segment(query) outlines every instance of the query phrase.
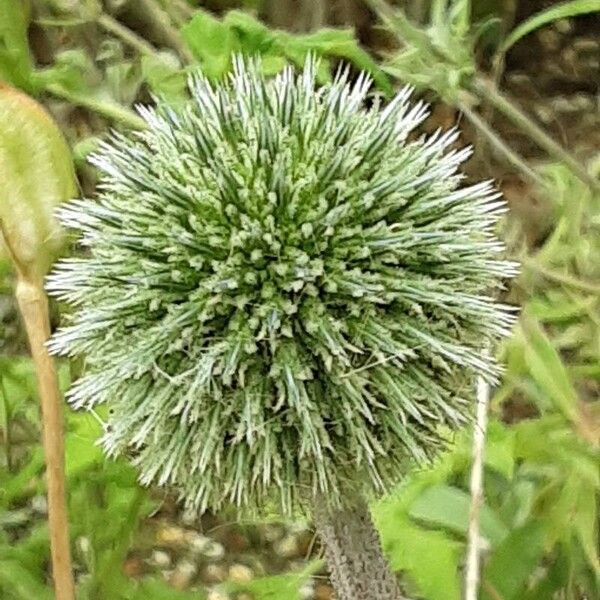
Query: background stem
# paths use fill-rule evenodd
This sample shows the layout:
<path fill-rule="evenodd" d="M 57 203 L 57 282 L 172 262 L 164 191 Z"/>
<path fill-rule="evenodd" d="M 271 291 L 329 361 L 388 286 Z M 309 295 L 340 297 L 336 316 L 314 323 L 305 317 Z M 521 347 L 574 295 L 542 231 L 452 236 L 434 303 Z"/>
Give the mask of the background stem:
<path fill-rule="evenodd" d="M 600 190 L 600 182 L 589 174 L 586 169 L 571 153 L 556 142 L 528 116 L 494 87 L 492 83 L 476 78 L 472 85 L 472 91 L 481 99 L 486 101 L 516 125 L 540 147 L 544 150 L 554 159 L 565 163 L 575 175 L 594 190 Z"/>
<path fill-rule="evenodd" d="M 476 421 L 474 425 L 473 442 L 473 459 L 470 483 L 471 503 L 469 519 L 468 538 L 465 583 L 465 600 L 477 600 L 478 596 L 480 577 L 480 516 L 483 497 L 484 456 L 489 398 L 489 384 L 480 376 L 477 382 L 477 398 Z"/>
<path fill-rule="evenodd" d="M 19 275 L 16 291 L 16 297 L 23 318 L 36 371 L 42 415 L 42 433 L 46 464 L 48 510 L 52 564 L 56 600 L 74 600 L 75 596 L 71 560 L 66 501 L 64 462 L 64 438 L 61 400 L 55 363 L 45 347 L 45 343 L 50 335 L 50 325 L 47 299 L 41 282 L 32 282 Z"/>
<path fill-rule="evenodd" d="M 115 103 L 103 101 L 86 94 L 80 94 L 69 91 L 61 85 L 56 83 L 52 83 L 45 86 L 45 90 L 54 96 L 78 106 L 80 106 L 99 114 L 104 117 L 114 122 L 119 123 L 134 129 L 143 129 L 147 127 L 145 121 L 134 112 Z"/>
<path fill-rule="evenodd" d="M 351 508 L 336 510 L 328 509 L 324 501 L 317 500 L 315 504 L 314 519 L 317 532 L 324 547 L 325 554 L 337 600 L 402 600 L 402 595 L 396 578 L 383 554 L 379 537 L 372 521 L 369 509 L 365 501 L 359 498 Z"/>

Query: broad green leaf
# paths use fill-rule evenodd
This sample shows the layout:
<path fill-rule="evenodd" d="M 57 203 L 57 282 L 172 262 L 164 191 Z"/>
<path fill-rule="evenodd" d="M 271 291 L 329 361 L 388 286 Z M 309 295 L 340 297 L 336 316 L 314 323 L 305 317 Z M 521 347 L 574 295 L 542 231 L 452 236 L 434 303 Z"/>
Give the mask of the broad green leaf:
<path fill-rule="evenodd" d="M 0 222 L 5 243 L 17 268 L 27 277 L 40 278 L 46 274 L 63 245 L 65 236 L 54 215 L 54 210 L 58 204 L 75 196 L 77 189 L 72 160 L 69 148 L 58 127 L 42 107 L 25 94 L 7 86 L 0 86 Z"/>
<path fill-rule="evenodd" d="M 402 518 L 397 518 L 380 523 L 380 532 L 385 550 L 392 568 L 396 571 L 401 571 L 416 587 L 420 594 L 429 600 L 461 600 L 459 566 L 462 554 L 462 545 L 443 532 L 423 529 Z"/>
<path fill-rule="evenodd" d="M 175 103 L 183 100 L 187 97 L 186 88 L 186 75 L 179 62 L 176 56 L 171 53 L 162 52 L 155 55 L 145 56 L 141 58 L 142 73 L 143 78 L 147 83 L 152 93 L 162 98 L 171 103 Z"/>
<path fill-rule="evenodd" d="M 21 0 L 0 0 L 0 80 L 28 91 L 33 91 L 34 85 L 32 77 L 34 68 L 27 37 L 27 26 L 26 3 Z"/>
<path fill-rule="evenodd" d="M 537 29 L 560 19 L 568 18 L 583 14 L 600 11 L 600 0 L 573 0 L 555 5 L 544 11 L 537 13 L 516 27 L 508 36 L 501 47 L 501 51 L 505 52 L 518 41 L 525 36 Z"/>
<path fill-rule="evenodd" d="M 90 413 L 75 413 L 71 412 L 69 415 L 69 429 L 66 436 L 65 443 L 65 466 L 67 477 L 73 477 L 84 471 L 95 463 L 100 463 L 105 459 L 101 449 L 97 444 L 98 439 L 102 433 L 102 429 L 100 424 Z"/>
<path fill-rule="evenodd" d="M 12 595 L 9 597 L 18 600 L 51 600 L 53 595 L 48 587 L 37 577 L 15 560 L 0 560 L 0 591 L 4 590 Z"/>
<path fill-rule="evenodd" d="M 444 485 L 429 488 L 410 505 L 409 514 L 412 519 L 426 524 L 432 527 L 439 527 L 465 535 L 468 529 L 471 500 L 470 495 L 460 489 Z M 485 503 L 481 508 L 481 534 L 494 546 L 498 545 L 508 534 L 508 529 Z"/>
<path fill-rule="evenodd" d="M 560 357 L 550 341 L 536 320 L 526 315 L 522 320 L 525 346 L 525 361 L 531 376 L 540 389 L 545 393 L 564 417 L 572 421 L 576 421 L 578 417 L 577 407 L 578 397 L 570 379 L 567 371 Z"/>
<path fill-rule="evenodd" d="M 208 78 L 213 79 L 221 79 L 230 68 L 232 53 L 237 50 L 235 35 L 227 25 L 205 10 L 198 10 L 190 21 L 182 27 L 181 32 L 183 39 Z"/>
<path fill-rule="evenodd" d="M 302 56 L 302 61 L 310 51 L 322 56 L 342 58 L 350 62 L 358 68 L 371 74 L 374 81 L 381 90 L 387 94 L 391 94 L 393 89 L 388 78 L 366 51 L 360 47 L 352 29 L 337 29 L 325 28 L 312 33 L 299 36 L 286 35 L 287 39 L 283 45 L 287 56 L 297 61 L 296 57 Z"/>
<path fill-rule="evenodd" d="M 232 10 L 225 15 L 223 21 L 226 26 L 231 29 L 239 43 L 239 50 L 249 56 L 260 55 L 270 52 L 273 47 L 278 43 L 278 37 L 281 32 L 276 30 L 272 30 L 248 13 L 237 10 Z M 277 49 L 281 52 L 281 47 Z"/>
<path fill-rule="evenodd" d="M 531 522 L 522 527 L 511 532 L 495 550 L 483 573 L 483 580 L 494 589 L 503 600 L 516 600 L 522 598 L 522 592 L 528 580 L 540 562 L 544 554 L 544 548 L 546 537 L 544 527 L 540 522 Z M 488 594 L 484 591 L 483 600 L 494 600 L 494 596 Z"/>
<path fill-rule="evenodd" d="M 573 523 L 575 530 L 583 549 L 586 558 L 592 570 L 595 572 L 596 576 L 600 576 L 599 540 L 598 533 L 598 501 L 597 492 L 591 486 L 585 485 L 581 485 L 579 491 L 579 496 L 577 506 L 577 510 L 573 515 Z"/>
<path fill-rule="evenodd" d="M 486 466 L 501 474 L 508 479 L 512 479 L 515 463 L 514 453 L 515 433 L 497 421 L 490 421 L 487 432 L 484 459 Z"/>

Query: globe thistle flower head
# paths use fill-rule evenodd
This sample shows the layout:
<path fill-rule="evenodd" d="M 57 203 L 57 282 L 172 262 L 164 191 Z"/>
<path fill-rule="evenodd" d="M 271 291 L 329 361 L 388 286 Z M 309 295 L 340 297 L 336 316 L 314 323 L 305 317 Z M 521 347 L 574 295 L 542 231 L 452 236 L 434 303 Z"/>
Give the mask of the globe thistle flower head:
<path fill-rule="evenodd" d="M 85 373 L 72 387 L 67 398 L 76 409 L 108 404 L 112 410 L 103 444 L 110 454 L 127 453 L 141 470 L 142 482 L 173 486 L 189 504 L 204 511 L 233 503 L 243 508 L 277 499 L 285 512 L 318 492 L 337 504 L 349 488 L 380 494 L 395 483 L 411 460 L 425 461 L 471 415 L 473 379 L 479 374 L 493 382 L 500 369 L 481 347 L 507 333 L 513 320 L 509 309 L 492 298 L 504 278 L 514 275 L 514 265 L 501 259 L 502 245 L 494 238 L 493 227 L 506 208 L 490 182 L 465 186 L 457 168 L 469 156 L 469 149 L 455 150 L 456 130 L 413 139 L 408 136 L 428 115 L 424 103 L 411 104 L 407 88 L 386 106 L 365 103 L 371 81 L 363 74 L 353 84 L 344 70 L 329 84 L 316 89 L 316 62 L 311 58 L 298 76 L 289 68 L 273 79 L 264 79 L 259 62 L 238 58 L 229 81 L 214 86 L 200 74 L 190 79 L 191 101 L 187 106 L 139 109 L 149 128 L 125 135 L 114 134 L 92 159 L 103 175 L 97 200 L 77 200 L 59 210 L 62 223 L 79 231 L 87 255 L 62 261 L 48 280 L 48 291 L 74 307 L 68 323 L 50 341 L 52 352 L 85 356 Z"/>

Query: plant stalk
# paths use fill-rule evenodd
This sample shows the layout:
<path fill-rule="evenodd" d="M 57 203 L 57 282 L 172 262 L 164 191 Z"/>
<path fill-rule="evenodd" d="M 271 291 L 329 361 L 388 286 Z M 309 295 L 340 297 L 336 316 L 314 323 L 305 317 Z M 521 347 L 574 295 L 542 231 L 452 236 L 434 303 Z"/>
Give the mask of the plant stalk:
<path fill-rule="evenodd" d="M 459 102 L 458 107 L 465 116 L 472 124 L 485 138 L 496 152 L 504 157 L 507 162 L 519 170 L 532 182 L 542 187 L 547 187 L 547 183 L 537 174 L 531 168 L 527 163 L 524 158 L 510 148 L 488 125 L 484 119 L 483 119 L 464 102 Z"/>
<path fill-rule="evenodd" d="M 600 181 L 590 175 L 584 166 L 568 151 L 555 141 L 527 115 L 512 102 L 502 94 L 491 84 L 480 78 L 475 78 L 471 86 L 471 91 L 476 94 L 479 98 L 488 102 L 497 110 L 503 114 L 515 124 L 541 148 L 545 150 L 554 159 L 565 163 L 579 179 L 585 183 L 593 190 L 600 191 Z"/>
<path fill-rule="evenodd" d="M 479 594 L 480 576 L 480 522 L 481 508 L 484 498 L 483 482 L 484 478 L 484 462 L 485 442 L 488 416 L 489 396 L 490 392 L 488 383 L 480 376 L 477 381 L 477 405 L 473 436 L 473 459 L 470 482 L 471 503 L 469 517 L 468 540 L 465 581 L 465 600 L 477 600 Z"/>
<path fill-rule="evenodd" d="M 369 509 L 365 501 L 360 499 L 350 508 L 332 510 L 328 508 L 323 499 L 316 499 L 314 510 L 314 518 L 316 529 L 324 548 L 325 554 L 337 600 L 403 600 L 397 580 L 383 554 L 379 536 L 371 518 Z"/>
<path fill-rule="evenodd" d="M 56 600 L 75 600 L 75 591 L 72 570 L 67 511 L 64 459 L 64 440 L 62 406 L 58 384 L 58 377 L 55 363 L 44 345 L 50 335 L 50 324 L 47 298 L 41 281 L 31 281 L 20 274 L 17 282 L 16 297 L 24 322 L 37 377 L 42 417 L 42 434 L 46 465 L 48 512 L 52 566 Z"/>
<path fill-rule="evenodd" d="M 111 16 L 106 14 L 100 14 L 95 22 L 104 29 L 117 37 L 137 51 L 142 55 L 149 56 L 153 56 L 157 55 L 156 49 L 148 42 L 143 38 L 123 25 Z"/>
<path fill-rule="evenodd" d="M 114 122 L 120 123 L 133 129 L 145 129 L 146 125 L 145 121 L 131 110 L 112 102 L 103 101 L 92 97 L 88 95 L 75 93 L 68 90 L 61 85 L 56 83 L 45 86 L 45 90 L 54 96 L 78 106 L 80 106 L 92 111 Z"/>

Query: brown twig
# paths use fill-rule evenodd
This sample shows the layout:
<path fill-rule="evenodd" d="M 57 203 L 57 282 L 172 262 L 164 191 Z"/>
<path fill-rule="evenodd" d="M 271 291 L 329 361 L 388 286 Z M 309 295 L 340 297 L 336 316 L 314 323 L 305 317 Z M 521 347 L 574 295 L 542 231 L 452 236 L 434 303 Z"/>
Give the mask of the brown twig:
<path fill-rule="evenodd" d="M 48 303 L 41 279 L 35 282 L 19 274 L 16 291 L 16 298 L 23 318 L 36 371 L 42 415 L 42 433 L 46 464 L 48 511 L 52 565 L 56 600 L 74 600 L 75 592 L 72 571 L 67 511 L 64 460 L 64 439 L 62 409 L 55 363 L 44 345 L 50 335 L 50 327 Z"/>

